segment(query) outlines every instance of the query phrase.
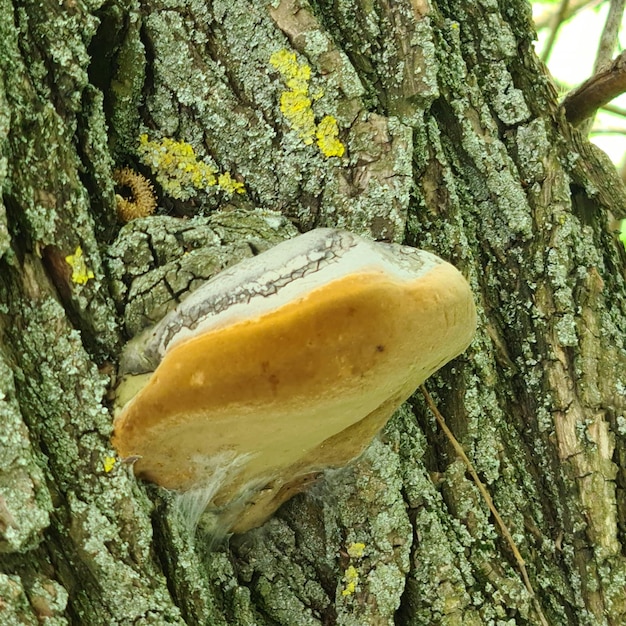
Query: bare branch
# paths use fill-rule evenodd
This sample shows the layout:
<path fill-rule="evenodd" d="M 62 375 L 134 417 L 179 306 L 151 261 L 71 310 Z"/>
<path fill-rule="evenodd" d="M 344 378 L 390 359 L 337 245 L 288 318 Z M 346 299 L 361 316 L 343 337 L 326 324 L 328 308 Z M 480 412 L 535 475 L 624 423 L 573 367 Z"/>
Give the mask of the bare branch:
<path fill-rule="evenodd" d="M 562 104 L 566 114 L 566 118 L 574 125 L 578 125 L 594 114 L 597 109 L 603 106 L 619 95 L 626 91 L 626 52 L 623 52 L 606 68 L 590 78 L 567 95 Z"/>
<path fill-rule="evenodd" d="M 618 36 L 624 11 L 625 0 L 610 0 L 608 14 L 603 30 L 601 34 L 593 70 L 594 76 L 606 69 L 611 62 L 618 40 Z M 581 130 L 587 134 L 591 131 L 594 122 L 595 112 L 581 124 Z"/>

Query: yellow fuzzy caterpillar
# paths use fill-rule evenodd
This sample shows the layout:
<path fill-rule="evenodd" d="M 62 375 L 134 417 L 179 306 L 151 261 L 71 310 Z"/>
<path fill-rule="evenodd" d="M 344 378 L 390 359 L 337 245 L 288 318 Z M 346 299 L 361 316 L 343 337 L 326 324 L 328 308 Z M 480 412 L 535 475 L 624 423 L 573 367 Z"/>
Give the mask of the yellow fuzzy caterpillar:
<path fill-rule="evenodd" d="M 152 184 L 142 175 L 127 167 L 113 171 L 113 179 L 118 187 L 128 192 L 124 194 L 116 194 L 117 214 L 121 222 L 128 222 L 139 217 L 146 217 L 153 214 L 157 205 L 155 193 Z"/>

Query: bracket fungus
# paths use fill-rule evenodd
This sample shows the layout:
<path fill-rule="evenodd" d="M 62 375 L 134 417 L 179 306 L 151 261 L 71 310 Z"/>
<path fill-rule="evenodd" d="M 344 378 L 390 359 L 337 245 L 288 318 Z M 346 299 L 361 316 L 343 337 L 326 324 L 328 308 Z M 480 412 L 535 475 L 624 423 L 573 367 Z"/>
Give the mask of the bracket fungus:
<path fill-rule="evenodd" d="M 394 412 L 424 380 L 467 347 L 476 329 L 476 314 L 470 287 L 458 270 L 432 254 L 406 246 L 371 242 L 343 230 L 318 229 L 284 242 L 259 255 L 236 264 L 202 285 L 153 327 L 129 343 L 122 354 L 113 442 L 121 457 L 134 457 L 135 474 L 166 488 L 186 492 L 205 489 L 207 502 L 220 514 L 224 531 L 243 532 L 262 523 L 283 503 L 328 468 L 344 466 L 361 453 Z"/>

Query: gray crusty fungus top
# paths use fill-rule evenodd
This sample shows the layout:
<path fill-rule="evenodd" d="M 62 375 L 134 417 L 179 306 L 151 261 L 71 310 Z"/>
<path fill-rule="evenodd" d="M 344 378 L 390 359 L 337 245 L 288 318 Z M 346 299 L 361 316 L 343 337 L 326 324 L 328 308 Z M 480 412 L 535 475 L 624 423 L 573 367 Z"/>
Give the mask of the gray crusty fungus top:
<path fill-rule="evenodd" d="M 119 375 L 137 375 L 154 371 L 169 348 L 180 341 L 213 329 L 280 308 L 285 303 L 302 297 L 318 286 L 375 265 L 401 279 L 417 278 L 444 261 L 433 255 L 407 246 L 372 242 L 346 231 L 321 228 L 281 243 L 258 256 L 246 259 L 234 266 L 223 271 L 196 290 L 157 324 L 129 342 L 122 355 Z"/>

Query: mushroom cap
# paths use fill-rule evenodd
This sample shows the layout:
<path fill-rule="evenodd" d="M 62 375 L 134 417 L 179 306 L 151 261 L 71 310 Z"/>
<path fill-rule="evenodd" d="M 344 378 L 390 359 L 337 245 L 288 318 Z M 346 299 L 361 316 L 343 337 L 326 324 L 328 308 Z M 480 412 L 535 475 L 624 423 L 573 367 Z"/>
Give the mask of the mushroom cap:
<path fill-rule="evenodd" d="M 238 533 L 263 522 L 280 505 L 326 468 L 342 466 L 359 455 L 396 409 L 432 373 L 467 348 L 476 328 L 476 313 L 469 285 L 454 267 L 431 254 L 408 247 L 370 242 L 345 231 L 319 229 L 285 242 L 207 282 L 146 335 L 129 347 L 122 361 L 128 374 L 117 391 L 123 406 L 115 420 L 113 442 L 121 457 L 139 457 L 133 466 L 137 475 L 169 489 L 188 490 L 207 484 L 225 458 L 235 468 L 215 489 L 211 501 L 217 508 L 238 502 L 238 519 L 229 519 L 229 527 Z M 230 305 L 215 305 L 230 294 Z"/>

